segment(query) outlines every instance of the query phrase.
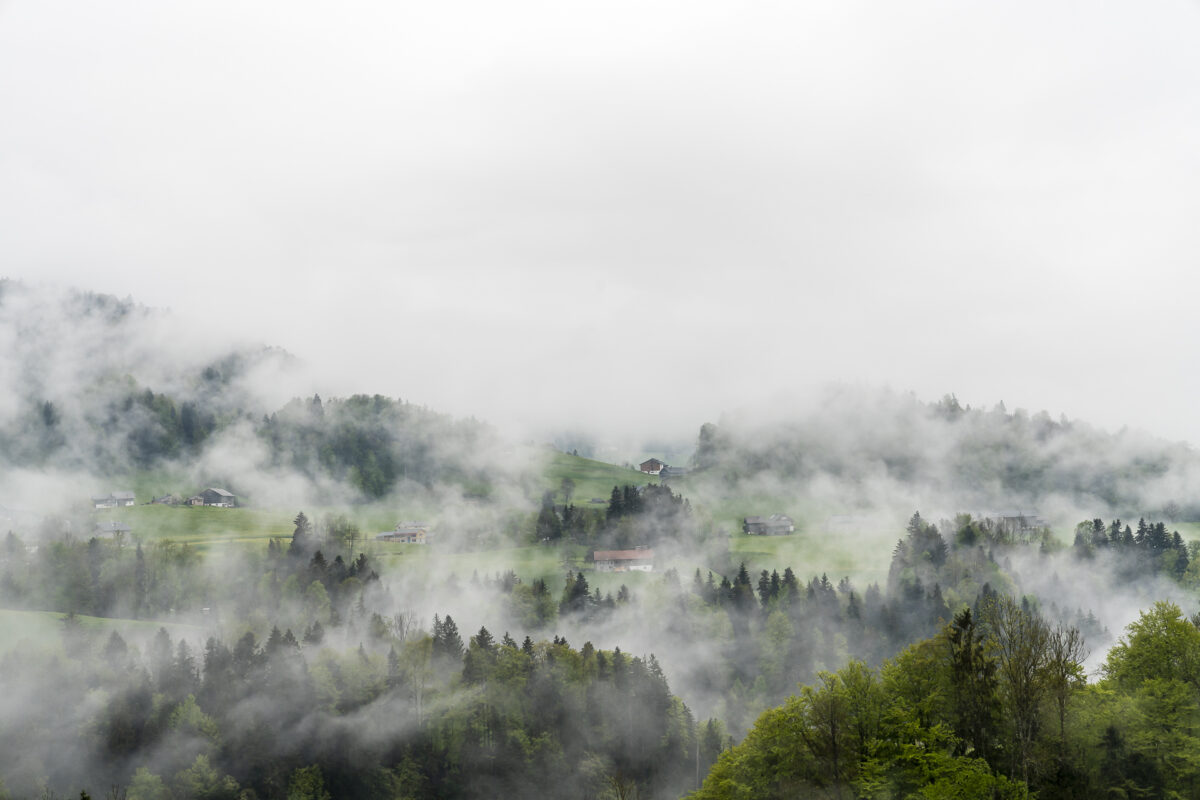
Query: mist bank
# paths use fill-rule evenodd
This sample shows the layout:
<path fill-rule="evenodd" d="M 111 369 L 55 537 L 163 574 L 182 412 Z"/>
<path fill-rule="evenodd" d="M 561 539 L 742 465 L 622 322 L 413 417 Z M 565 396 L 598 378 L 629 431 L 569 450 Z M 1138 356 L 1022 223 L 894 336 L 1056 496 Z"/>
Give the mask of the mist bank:
<path fill-rule="evenodd" d="M 481 500 L 512 493 L 511 500 L 525 493 L 516 487 L 528 466 L 539 462 L 480 421 L 455 418 L 402 400 L 372 394 L 323 399 L 313 391 L 300 361 L 282 350 L 188 329 L 173 314 L 102 294 L 4 281 L 0 286 L 0 505 L 44 511 L 60 509 L 66 498 L 108 493 L 140 478 L 157 495 L 189 493 L 205 486 L 223 486 L 247 502 L 261 505 L 351 504 L 404 495 Z M 289 389 L 298 392 L 289 400 L 278 399 Z"/>
<path fill-rule="evenodd" d="M 1190 445 L 1163 440 L 1131 429 L 1109 432 L 1064 417 L 1054 420 L 1045 412 L 1008 411 L 1001 402 L 987 410 L 962 406 L 952 394 L 930 404 L 907 394 L 845 386 L 826 389 L 807 405 L 728 415 L 701 428 L 691 465 L 695 470 L 688 483 L 698 492 L 730 495 L 755 493 L 802 496 L 823 514 L 851 514 L 882 510 L 900 514 L 919 508 L 949 516 L 963 511 L 983 515 L 1014 510 L 1072 525 L 1080 518 L 1097 514 L 1127 518 L 1159 514 L 1175 520 L 1200 520 L 1200 506 L 1193 489 L 1200 474 L 1200 458 Z"/>
<path fill-rule="evenodd" d="M 197 630 L 122 642 L 87 635 L 71 623 L 59 650 L 31 642 L 3 674 L 12 714 L 42 731 L 28 749 L 15 746 L 0 772 L 26 793 L 48 786 L 72 792 L 98 777 L 141 787 L 139 796 L 202 796 L 193 784 L 286 797 L 294 781 L 327 781 L 347 794 L 375 791 L 475 798 L 503 790 L 602 797 L 636 788 L 646 796 L 676 796 L 766 709 L 852 660 L 876 668 L 914 642 L 938 635 L 956 614 L 1002 598 L 1082 640 L 1078 678 L 1097 666 L 1116 632 L 1157 600 L 1173 599 L 1190 614 L 1200 568 L 1197 549 L 1159 520 L 1194 519 L 1192 450 L 1128 431 L 1109 433 L 1044 414 L 963 408 L 952 396 L 932 405 L 888 392 L 836 389 L 811 406 L 727 417 L 700 430 L 690 474 L 650 476 L 511 443 L 489 426 L 375 394 L 322 398 L 308 388 L 274 404 L 272 378 L 288 358 L 276 351 L 227 349 L 228 343 L 181 349 L 154 332 L 159 315 L 112 298 L 70 293 L 53 302 L 6 284 L 0 317 L 13 342 L 4 369 L 27 378 L 8 385 L 0 483 L 4 495 L 69 510 L 57 515 L 12 515 L 0 551 L 0 602 L 11 608 L 196 625 Z M 125 479 L 167 494 L 223 485 L 254 509 L 147 508 L 134 535 L 97 536 L 88 494 L 124 489 Z M 358 528 L 352 512 L 368 508 L 390 516 L 412 507 L 436 511 L 434 544 L 402 552 Z M 171 540 L 187 524 L 232 528 L 261 509 L 314 508 L 313 519 L 291 512 L 231 547 Z M 604 574 L 596 550 L 653 550 L 655 573 Z M 58 682 L 77 684 L 80 711 L 44 719 L 36 701 Z M 796 532 L 788 537 L 748 537 L 742 519 L 778 512 L 796 515 Z M 69 741 L 74 761 L 54 767 L 58 740 Z M 565 777 L 582 763 L 589 778 L 572 784 Z M 654 709 L 645 719 L 621 702 Z"/>
<path fill-rule="evenodd" d="M 1003 602 L 1078 643 L 1070 661 L 1073 686 L 1085 680 L 1086 662 L 1107 646 L 1108 633 L 1086 604 L 1100 592 L 1131 610 L 1162 592 L 1184 593 L 1196 583 L 1194 548 L 1182 553 L 1164 525 L 1145 523 L 1125 541 L 1124 525 L 1086 525 L 1074 546 L 1064 547 L 1044 530 L 1023 531 L 967 517 L 933 526 L 914 514 L 894 551 L 886 584 L 865 586 L 784 567 L 754 575 L 747 571 L 606 575 L 574 562 L 561 582 L 514 571 L 463 573 L 421 558 L 391 566 L 342 527 L 314 524 L 298 513 L 291 536 L 272 539 L 262 548 L 205 559 L 185 547 L 65 538 L 30 549 L 10 535 L 0 556 L 0 589 L 5 603 L 178 619 L 197 625 L 133 638 L 66 623 L 60 649 L 48 641 L 22 643 L 1 659 L 6 717 L 37 733 L 0 749 L 0 777 L 23 794 L 49 787 L 64 793 L 116 783 L 145 798 L 160 784 L 179 797 L 231 796 L 252 787 L 258 796 L 287 796 L 293 781 L 317 778 L 335 797 L 378 791 L 458 797 L 494 796 L 497 787 L 547 796 L 605 796 L 615 785 L 653 797 L 678 797 L 763 712 L 830 670 L 882 668 L 912 643 L 940 635 L 954 615 Z M 697 535 L 676 497 L 657 500 L 672 512 L 645 521 L 623 511 L 614 513 L 614 529 L 674 523 L 679 536 Z M 937 742 L 950 755 L 963 743 L 958 732 Z M 539 546 L 565 558 L 567 544 Z"/>

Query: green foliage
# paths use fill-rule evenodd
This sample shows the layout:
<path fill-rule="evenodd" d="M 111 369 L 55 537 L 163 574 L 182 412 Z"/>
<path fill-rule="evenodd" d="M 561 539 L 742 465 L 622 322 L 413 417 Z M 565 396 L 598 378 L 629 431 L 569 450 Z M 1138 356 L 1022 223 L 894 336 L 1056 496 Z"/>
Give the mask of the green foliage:
<path fill-rule="evenodd" d="M 1149 680 L 1179 681 L 1189 684 L 1195 691 L 1200 691 L 1200 630 L 1191 621 L 1185 620 L 1179 607 L 1172 603 L 1160 601 L 1129 625 L 1125 636 L 1109 651 L 1103 669 L 1106 678 L 1125 688 L 1135 687 Z"/>
<path fill-rule="evenodd" d="M 152 773 L 145 767 L 140 767 L 134 772 L 127 789 L 126 800 L 170 800 L 171 793 L 164 781 L 157 775 Z"/>
<path fill-rule="evenodd" d="M 170 716 L 168 724 L 169 728 L 176 731 L 206 740 L 213 744 L 219 744 L 219 730 L 216 721 L 200 709 L 194 696 L 189 694 L 185 700 L 177 706 Z"/>
<path fill-rule="evenodd" d="M 331 800 L 331 795 L 326 789 L 320 767 L 316 765 L 312 765 L 294 770 L 288 783 L 287 800 Z"/>
<path fill-rule="evenodd" d="M 296 399 L 275 413 L 264 417 L 257 433 L 271 452 L 272 464 L 312 476 L 326 475 L 349 484 L 367 498 L 380 498 L 389 495 L 398 485 L 410 482 L 428 487 L 440 482 L 486 486 L 491 482 L 485 468 L 472 462 L 471 454 L 489 443 L 490 431 L 475 421 L 457 421 L 423 408 L 381 396 L 356 395 L 348 398 L 323 401 L 316 395 L 307 400 Z"/>
<path fill-rule="evenodd" d="M 211 764 L 209 758 L 204 755 L 198 755 L 192 765 L 176 774 L 172 783 L 174 796 L 183 800 L 237 800 L 240 786 L 230 775 L 222 775 Z"/>

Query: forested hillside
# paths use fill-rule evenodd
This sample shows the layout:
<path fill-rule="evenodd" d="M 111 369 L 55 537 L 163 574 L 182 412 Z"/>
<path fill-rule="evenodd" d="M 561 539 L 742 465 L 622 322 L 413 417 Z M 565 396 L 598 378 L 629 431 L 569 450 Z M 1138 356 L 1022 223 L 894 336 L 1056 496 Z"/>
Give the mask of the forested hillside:
<path fill-rule="evenodd" d="M 876 670 L 859 661 L 834 672 L 824 673 L 777 709 L 763 713 L 744 742 L 723 754 L 694 799 L 811 797 L 991 799 L 995 798 L 1194 797 L 1200 779 L 1200 672 L 1200 629 L 1173 604 L 1160 602 L 1140 615 L 1105 659 L 1100 682 L 1086 684 L 1081 662 L 1087 650 L 1076 630 L 1047 623 L 1037 613 L 1007 597 L 991 597 L 973 608 L 962 608 L 936 636 L 914 644 Z"/>
<path fill-rule="evenodd" d="M 0 404 L 0 456 L 8 468 L 92 475 L 97 483 L 128 479 L 137 473 L 158 470 L 196 476 L 195 480 L 228 479 L 245 496 L 249 490 L 236 485 L 240 472 L 256 471 L 297 479 L 308 489 L 308 499 L 378 499 L 406 486 L 454 485 L 468 495 L 488 495 L 492 484 L 512 477 L 500 465 L 497 436 L 489 427 L 475 420 L 458 420 L 406 402 L 377 395 L 322 399 L 315 394 L 277 407 L 269 403 L 267 385 L 295 360 L 275 348 L 238 346 L 212 341 L 194 343 L 163 335 L 176 323 L 169 314 L 105 295 L 71 291 L 57 292 L 2 280 L 0 284 L 0 335 L 12 345 L 0 364 L 8 378 Z M 208 458 L 213 449 L 226 455 Z"/>
<path fill-rule="evenodd" d="M 739 417 L 702 427 L 691 474 L 663 479 L 537 447 L 515 447 L 488 426 L 375 394 L 326 399 L 310 392 L 271 407 L 262 378 L 288 359 L 277 351 L 161 345 L 159 313 L 97 294 L 45 294 L 0 283 L 0 327 L 12 340 L 1 418 L 0 627 L 21 618 L 0 648 L 0 797 L 109 796 L 131 800 L 214 798 L 478 798 L 509 795 L 565 798 L 970 797 L 1194 796 L 1200 775 L 1197 602 L 1200 572 L 1190 448 L 1037 415 L 869 393 L 837 394 L 816 411 L 753 424 Z M 249 509 L 148 504 L 100 510 L 85 502 L 90 490 L 130 483 L 168 493 L 219 478 Z M 743 514 L 798 513 L 785 536 L 751 535 Z M 421 531 L 420 543 L 377 534 L 381 527 Z M 618 572 L 613 553 L 638 564 Z"/>
<path fill-rule="evenodd" d="M 961 510 L 1067 507 L 1130 517 L 1154 512 L 1178 519 L 1200 519 L 1200 508 L 1189 491 L 1200 471 L 1200 459 L 1190 447 L 1128 430 L 1110 433 L 1064 417 L 1053 419 L 1045 412 L 1008 411 L 1001 402 L 989 410 L 962 406 L 951 394 L 937 403 L 924 403 L 911 396 L 863 389 L 840 388 L 827 391 L 819 403 L 765 419 L 739 414 L 702 426 L 692 464 L 703 472 L 691 482 L 729 493 L 785 490 L 807 495 L 835 507 L 863 510 L 903 498 L 930 506 Z"/>

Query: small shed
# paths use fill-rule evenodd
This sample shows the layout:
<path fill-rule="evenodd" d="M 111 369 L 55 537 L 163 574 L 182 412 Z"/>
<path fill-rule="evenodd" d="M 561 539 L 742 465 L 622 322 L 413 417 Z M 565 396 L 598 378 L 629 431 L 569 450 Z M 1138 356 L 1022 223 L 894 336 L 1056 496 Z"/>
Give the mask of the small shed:
<path fill-rule="evenodd" d="M 749 516 L 744 518 L 743 531 L 749 535 L 787 535 L 795 532 L 794 522 L 790 517 L 780 514 L 773 514 L 767 517 L 757 516 Z"/>
<path fill-rule="evenodd" d="M 208 488 L 201 492 L 200 496 L 203 500 L 203 505 L 215 507 L 231 508 L 237 506 L 237 499 L 235 495 L 228 491 L 220 488 Z"/>

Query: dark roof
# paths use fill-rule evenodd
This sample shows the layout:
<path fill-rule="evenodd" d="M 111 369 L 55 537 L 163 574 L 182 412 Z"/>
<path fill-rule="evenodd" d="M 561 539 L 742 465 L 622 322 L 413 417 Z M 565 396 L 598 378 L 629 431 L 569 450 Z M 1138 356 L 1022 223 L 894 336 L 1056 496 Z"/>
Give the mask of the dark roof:
<path fill-rule="evenodd" d="M 119 500 L 131 500 L 135 499 L 135 494 L 131 491 L 120 491 L 112 493 L 112 497 Z"/>
<path fill-rule="evenodd" d="M 219 495 L 227 497 L 236 497 L 232 493 L 220 488 L 210 488 L 205 490 L 217 493 Z"/>

